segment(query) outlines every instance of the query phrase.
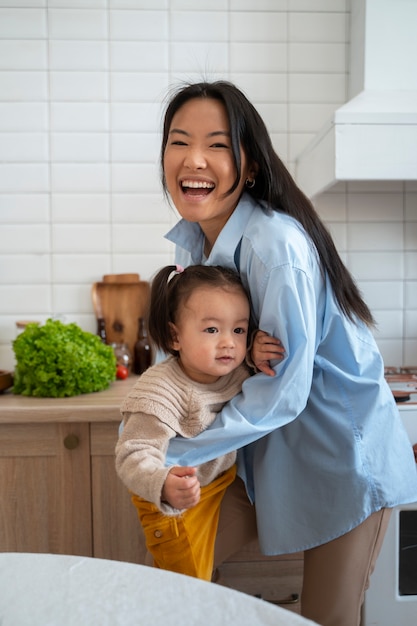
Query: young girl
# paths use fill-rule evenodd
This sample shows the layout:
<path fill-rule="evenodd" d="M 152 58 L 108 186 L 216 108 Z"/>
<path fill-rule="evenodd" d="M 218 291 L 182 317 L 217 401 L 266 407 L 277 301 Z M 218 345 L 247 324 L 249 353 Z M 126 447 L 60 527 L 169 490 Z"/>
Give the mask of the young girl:
<path fill-rule="evenodd" d="M 170 467 L 165 465 L 165 454 L 170 440 L 178 436 L 192 438 L 207 427 L 224 404 L 240 391 L 242 383 L 249 375 L 247 367 L 243 364 L 246 355 L 250 313 L 248 297 L 236 272 L 220 267 L 191 266 L 185 269 L 169 265 L 158 272 L 152 283 L 148 330 L 156 347 L 170 355 L 165 361 L 150 368 L 142 374 L 122 405 L 124 427 L 116 448 L 116 469 L 121 479 L 130 491 L 145 533 L 147 547 L 157 567 L 209 580 L 212 576 L 214 547 L 220 504 L 226 488 L 236 476 L 236 453 L 231 451 L 197 467 Z M 178 496 L 174 507 L 165 498 L 165 490 L 175 489 Z"/>
<path fill-rule="evenodd" d="M 221 82 L 184 85 L 173 95 L 165 113 L 161 159 L 164 187 L 182 218 L 167 237 L 176 244 L 176 259 L 183 265 L 199 263 L 237 268 L 250 294 L 255 324 L 282 341 L 287 355 L 281 363 L 273 363 L 273 377 L 260 373 L 245 380 L 241 392 L 226 404 L 212 425 L 190 442 L 179 438 L 172 441 L 167 454 L 171 463 L 200 464 L 258 439 L 240 454 L 239 473 L 255 503 L 260 546 L 267 555 L 304 551 L 304 578 L 301 602 L 301 614 L 325 626 L 356 626 L 360 620 L 360 608 L 382 541 L 392 506 L 417 500 L 417 480 L 413 453 L 389 387 L 384 380 L 384 365 L 372 334 L 373 317 L 338 253 L 330 234 L 273 149 L 265 124 L 243 93 L 231 83 Z M 229 488 L 223 503 L 216 549 L 220 559 L 237 547 L 233 537 L 246 537 L 238 528 L 247 521 L 240 507 L 246 494 L 239 478 Z M 165 498 L 175 506 L 177 492 L 166 490 Z M 258 363 L 259 368 L 268 371 L 266 363 Z"/>

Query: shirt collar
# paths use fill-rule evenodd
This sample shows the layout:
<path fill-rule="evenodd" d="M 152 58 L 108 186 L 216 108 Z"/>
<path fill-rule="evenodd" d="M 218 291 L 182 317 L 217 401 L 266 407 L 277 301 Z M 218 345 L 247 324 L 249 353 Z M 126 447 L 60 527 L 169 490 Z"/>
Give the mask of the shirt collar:
<path fill-rule="evenodd" d="M 241 239 L 247 224 L 257 204 L 248 194 L 244 193 L 232 214 L 220 233 L 207 260 L 208 264 L 213 265 L 222 265 L 234 268 L 234 253 Z M 203 262 L 204 258 L 204 235 L 198 223 L 194 223 L 181 219 L 164 237 L 190 253 L 193 264 L 199 264 Z"/>

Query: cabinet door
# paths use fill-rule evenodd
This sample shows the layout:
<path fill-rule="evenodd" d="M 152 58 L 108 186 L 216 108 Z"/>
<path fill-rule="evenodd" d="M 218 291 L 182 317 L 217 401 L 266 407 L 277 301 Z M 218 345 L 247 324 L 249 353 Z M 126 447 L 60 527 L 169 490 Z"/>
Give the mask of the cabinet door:
<path fill-rule="evenodd" d="M 143 563 L 146 551 L 144 538 L 141 526 L 127 489 L 116 474 L 115 465 L 115 446 L 117 442 L 119 423 L 91 423 L 91 432 L 92 503 L 93 509 L 93 553 L 95 557 L 118 560 L 136 563 Z"/>
<path fill-rule="evenodd" d="M 92 556 L 89 445 L 89 430 L 87 424 L 54 423 L 5 425 L 0 426 L 0 551 L 33 552 L 45 552 Z"/>

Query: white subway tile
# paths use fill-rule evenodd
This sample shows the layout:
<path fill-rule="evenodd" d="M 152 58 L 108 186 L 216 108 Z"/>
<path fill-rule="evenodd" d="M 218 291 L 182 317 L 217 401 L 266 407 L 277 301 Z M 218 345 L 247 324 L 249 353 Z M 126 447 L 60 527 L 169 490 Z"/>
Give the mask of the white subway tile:
<path fill-rule="evenodd" d="M 320 103 L 301 104 L 295 103 L 290 105 L 289 109 L 290 123 L 290 132 L 305 133 L 318 132 L 326 123 L 331 117 L 336 107 L 333 103 L 318 104 Z"/>
<path fill-rule="evenodd" d="M 2 40 L 0 43 L 0 70 L 43 70 L 47 69 L 47 45 L 45 41 L 29 40 Z"/>
<path fill-rule="evenodd" d="M 227 10 L 228 6 L 228 0 L 201 0 L 197 3 L 193 0 L 170 0 L 169 5 L 171 10 L 191 10 L 195 11 L 199 10 L 203 11 L 208 10 Z"/>
<path fill-rule="evenodd" d="M 108 0 L 109 8 L 128 9 L 168 9 L 171 3 L 172 7 L 172 0 Z"/>
<path fill-rule="evenodd" d="M 403 228 L 401 223 L 391 222 L 388 227 L 383 223 L 348 223 L 348 245 L 352 250 L 361 251 L 390 251 L 403 249 Z"/>
<path fill-rule="evenodd" d="M 112 189 L 113 193 L 143 193 L 148 194 L 160 191 L 159 173 L 157 167 L 152 164 L 113 164 L 111 169 Z"/>
<path fill-rule="evenodd" d="M 72 41 L 58 40 L 49 42 L 50 68 L 53 70 L 73 70 L 86 71 L 90 70 L 95 71 L 106 70 L 108 67 L 108 46 L 106 42 L 96 41 Z"/>
<path fill-rule="evenodd" d="M 134 223 L 147 223 L 166 224 L 166 230 L 168 231 L 170 227 L 170 219 L 172 214 L 172 210 L 163 199 L 162 193 L 154 194 L 148 194 L 138 193 L 136 194 L 114 194 L 112 200 L 112 215 L 114 223 L 118 224 L 125 223 L 133 224 Z"/>
<path fill-rule="evenodd" d="M 46 311 L 50 310 L 50 288 L 48 284 L 42 285 L 34 284 L 36 285 L 14 285 L 0 286 L 0 301 L 2 304 L 2 313 L 8 315 L 12 314 L 26 317 L 30 316 L 28 312 L 35 315 L 42 314 Z"/>
<path fill-rule="evenodd" d="M 9 224 L 45 222 L 49 219 L 49 196 L 46 194 L 28 194 L 24 195 L 20 194 L 0 194 L 0 223 L 11 223 Z"/>
<path fill-rule="evenodd" d="M 135 71 L 160 72 L 168 70 L 168 42 L 125 42 L 115 41 L 110 43 L 111 71 Z"/>
<path fill-rule="evenodd" d="M 106 11 L 102 10 L 74 9 L 49 9 L 48 13 L 49 25 L 49 35 L 51 39 L 96 40 L 104 40 L 107 36 L 107 20 Z"/>
<path fill-rule="evenodd" d="M 55 193 L 103 193 L 109 191 L 109 164 L 55 164 L 51 164 L 51 190 Z"/>
<path fill-rule="evenodd" d="M 403 193 L 404 183 L 403 181 L 389 181 L 380 180 L 376 181 L 347 181 L 347 189 L 348 193 L 393 193 L 397 192 L 399 193 Z"/>
<path fill-rule="evenodd" d="M 314 205 L 321 218 L 325 221 L 335 222 L 336 221 L 345 222 L 347 213 L 346 204 L 346 195 L 342 193 L 334 193 L 326 192 L 315 198 Z"/>
<path fill-rule="evenodd" d="M 365 300 L 372 311 L 378 309 L 383 310 L 402 309 L 403 305 L 403 282 L 396 280 L 384 280 L 378 281 L 358 281 L 358 286 Z"/>
<path fill-rule="evenodd" d="M 415 280 L 406 280 L 404 284 L 405 304 L 406 309 L 412 309 L 417 310 L 417 276 Z M 414 260 L 417 261 L 417 256 Z"/>
<path fill-rule="evenodd" d="M 46 133 L 0 133 L 0 162 L 38 162 L 47 161 L 49 157 L 48 141 L 48 137 Z"/>
<path fill-rule="evenodd" d="M 349 264 L 349 268 L 358 279 L 365 280 L 403 280 L 404 274 L 402 256 L 401 252 L 391 252 L 387 251 L 377 252 L 372 252 L 368 251 L 362 252 L 354 252 L 350 250 L 348 254 Z M 369 246 L 366 250 L 370 250 Z"/>
<path fill-rule="evenodd" d="M 258 102 L 273 103 L 279 102 L 287 104 L 288 98 L 287 77 L 285 73 L 253 73 L 231 72 L 230 77 L 231 81 L 239 87 L 247 96 L 252 103 Z"/>
<path fill-rule="evenodd" d="M 289 148 L 288 136 L 286 132 L 276 133 L 271 131 L 270 137 L 275 151 L 278 155 L 285 165 L 288 161 Z"/>
<path fill-rule="evenodd" d="M 235 72 L 260 72 L 264 73 L 279 72 L 283 72 L 287 70 L 287 64 L 288 60 L 287 53 L 287 45 L 283 43 L 269 43 L 265 44 L 255 43 L 237 43 L 231 42 L 230 47 L 230 67 Z"/>
<path fill-rule="evenodd" d="M 155 133 L 130 133 L 113 133 L 111 139 L 111 146 L 112 162 L 126 162 L 133 161 L 157 163 L 159 157 L 160 145 L 160 136 Z"/>
<path fill-rule="evenodd" d="M 45 72 L 0 72 L 0 101 L 32 101 L 34 100 L 43 101 L 47 100 L 47 76 Z"/>
<path fill-rule="evenodd" d="M 403 348 L 403 343 L 397 339 L 377 339 L 376 341 L 384 362 L 387 365 L 393 365 L 397 366 L 404 363 Z"/>
<path fill-rule="evenodd" d="M 227 12 L 212 11 L 196 11 L 172 11 L 170 18 L 170 34 L 173 42 L 189 41 L 192 42 L 198 40 L 198 41 L 225 42 L 228 40 L 229 23 L 229 17 Z"/>
<path fill-rule="evenodd" d="M 310 11 L 313 9 L 318 12 L 345 12 L 349 10 L 349 6 L 350 0 L 314 0 L 314 5 L 311 0 L 288 0 L 288 10 L 293 11 Z"/>
<path fill-rule="evenodd" d="M 373 311 L 377 326 L 375 333 L 376 339 L 394 338 L 401 341 L 403 334 L 403 312 L 401 308 L 394 310 L 381 310 Z"/>
<path fill-rule="evenodd" d="M 113 238 L 112 245 L 114 253 L 132 253 L 136 254 L 153 253 L 164 253 L 170 249 L 170 244 L 164 237 L 166 230 L 166 225 L 142 224 L 116 225 L 113 227 Z"/>
<path fill-rule="evenodd" d="M 42 9 L 22 8 L 0 8 L 0 38 L 5 39 L 40 39 L 46 37 L 46 11 Z"/>
<path fill-rule="evenodd" d="M 1 250 L 3 254 L 9 253 L 10 254 L 43 254 L 50 251 L 50 230 L 48 225 L 36 224 L 21 224 L 17 225 L 0 225 L 0 232 Z"/>
<path fill-rule="evenodd" d="M 48 0 L 48 7 L 51 8 L 87 8 L 106 8 L 106 0 Z"/>
<path fill-rule="evenodd" d="M 25 131 L 34 132 L 47 130 L 48 126 L 48 108 L 47 103 L 28 103 L 24 102 L 4 103 L 0 103 L 0 131 L 5 131 L 9 132 L 18 131 Z"/>
<path fill-rule="evenodd" d="M 405 365 L 412 365 L 414 366 L 417 362 L 417 339 L 407 339 L 404 343 L 404 355 L 402 363 Z"/>
<path fill-rule="evenodd" d="M 50 262 L 50 258 L 48 254 L 18 254 L 2 255 L 0 258 L 0 279 L 2 284 L 34 284 L 47 283 L 51 281 Z"/>
<path fill-rule="evenodd" d="M 270 133 L 282 133 L 288 131 L 288 121 L 287 104 L 281 104 L 257 103 L 256 108 L 261 116 Z"/>
<path fill-rule="evenodd" d="M 88 132 L 108 130 L 108 124 L 109 106 L 105 103 L 51 103 L 51 129 L 55 131 L 81 131 Z"/>
<path fill-rule="evenodd" d="M 405 312 L 405 337 L 411 337 L 417 339 L 417 310 L 411 310 Z M 417 353 L 416 355 L 416 364 L 417 362 Z"/>
<path fill-rule="evenodd" d="M 297 43 L 289 42 L 289 59 L 288 68 L 290 72 L 315 72 L 319 73 L 328 72 L 346 72 L 346 45 L 342 43 Z"/>
<path fill-rule="evenodd" d="M 65 316 L 72 315 L 87 314 L 92 312 L 93 308 L 91 293 L 91 284 L 74 284 L 54 285 L 52 288 L 52 299 L 54 311 L 64 312 Z M 88 332 L 96 332 L 96 324 L 94 324 L 92 330 Z M 74 320 L 71 317 L 67 319 L 68 324 Z"/>
<path fill-rule="evenodd" d="M 120 131 L 125 132 L 129 131 L 134 132 L 142 131 L 145 132 L 155 132 L 159 131 L 161 120 L 161 115 L 162 111 L 161 104 L 151 103 L 146 102 L 144 103 L 114 103 L 111 108 L 111 124 L 112 130 L 116 132 Z"/>
<path fill-rule="evenodd" d="M 53 194 L 51 199 L 52 219 L 53 223 L 70 223 L 97 222 L 102 223 L 110 220 L 110 198 L 108 194 L 79 194 L 70 193 L 66 194 Z"/>
<path fill-rule="evenodd" d="M 403 216 L 403 195 L 399 193 L 371 193 L 365 194 L 355 193 L 351 193 L 347 195 L 348 209 L 348 220 L 353 221 L 396 222 L 402 222 Z"/>
<path fill-rule="evenodd" d="M 289 147 L 289 159 L 294 162 L 300 154 L 309 144 L 315 136 L 315 133 L 312 132 L 308 133 L 295 132 L 291 132 L 288 139 Z"/>
<path fill-rule="evenodd" d="M 171 67 L 174 72 L 194 72 L 200 75 L 200 81 L 208 74 L 217 73 L 226 73 L 228 68 L 229 60 L 229 47 L 227 43 L 209 42 L 189 42 L 185 43 L 179 42 L 173 42 L 170 47 L 170 59 Z"/>
<path fill-rule="evenodd" d="M 126 273 L 135 272 L 139 273 L 141 279 L 151 281 L 157 270 L 166 265 L 173 264 L 174 256 L 172 252 L 168 251 L 152 254 L 148 253 L 128 254 L 117 254 L 113 255 L 113 269 L 115 273 Z"/>
<path fill-rule="evenodd" d="M 68 290 L 68 284 L 77 284 L 77 289 L 81 289 L 79 283 L 88 283 L 89 296 L 91 299 L 91 286 L 105 274 L 110 273 L 110 267 L 109 256 L 106 254 L 97 254 L 98 250 L 93 254 L 84 254 L 82 249 L 80 254 L 53 254 L 53 262 L 52 281 L 58 285 L 65 285 L 65 289 Z M 78 311 L 66 305 L 63 309 L 67 311 Z M 108 232 L 106 236 L 108 239 Z"/>
<path fill-rule="evenodd" d="M 326 225 L 331 234 L 339 254 L 343 251 L 347 251 L 347 241 L 346 224 L 338 222 L 328 221 Z"/>
<path fill-rule="evenodd" d="M 109 142 L 108 135 L 103 133 L 51 133 L 51 157 L 54 162 L 106 162 L 109 158 Z"/>
<path fill-rule="evenodd" d="M 107 101 L 109 96 L 108 77 L 106 73 L 102 72 L 70 72 L 50 72 L 50 97 L 52 101 Z"/>
<path fill-rule="evenodd" d="M 232 12 L 230 15 L 230 37 L 233 42 L 259 42 L 263 44 L 268 42 L 275 43 L 288 41 L 287 14 L 280 12 L 263 12 L 259 11 L 258 13 L 246 12 Z"/>
<path fill-rule="evenodd" d="M 331 74 L 315 73 L 297 73 L 288 75 L 289 87 L 289 98 L 291 102 L 298 103 L 334 103 L 340 105 L 346 101 L 346 77 L 343 72 Z"/>
<path fill-rule="evenodd" d="M 300 42 L 305 43 L 310 42 L 329 43 L 334 42 L 338 43 L 347 41 L 347 24 L 348 16 L 344 13 L 332 13 L 324 14 L 321 12 L 314 12 L 315 8 L 305 13 L 299 12 L 289 12 L 289 40 L 292 42 Z"/>
<path fill-rule="evenodd" d="M 52 228 L 52 244 L 53 252 L 61 254 L 66 253 L 76 254 L 89 253 L 93 254 L 102 253 L 108 253 L 110 250 L 110 224 L 70 224 L 55 224 Z"/>
<path fill-rule="evenodd" d="M 109 12 L 110 26 L 110 39 L 115 40 L 150 41 L 166 40 L 168 37 L 168 12 L 160 11 L 132 10 L 114 10 Z M 170 16 L 171 21 L 175 14 Z"/>
<path fill-rule="evenodd" d="M 152 102 L 161 102 L 165 96 L 168 90 L 168 73 L 164 72 L 159 73 L 131 72 L 112 72 L 110 80 L 110 84 L 111 100 L 115 102 L 127 102 L 131 101 Z"/>
<path fill-rule="evenodd" d="M 231 10 L 259 12 L 264 11 L 285 11 L 287 8 L 287 0 L 257 0 L 257 2 L 253 2 L 253 0 L 230 0 L 230 6 Z"/>
<path fill-rule="evenodd" d="M 405 194 L 405 219 L 408 221 L 417 221 L 417 193 L 412 193 L 410 192 Z"/>
<path fill-rule="evenodd" d="M 406 280 L 417 280 L 417 252 L 413 252 L 405 252 L 404 256 L 405 272 L 405 276 L 404 276 Z"/>
<path fill-rule="evenodd" d="M 405 229 L 405 250 L 412 251 L 417 251 L 417 222 L 408 222 Z"/>
<path fill-rule="evenodd" d="M 26 164 L 0 164 L 0 192 L 35 193 L 47 191 L 49 182 L 48 164 L 24 163 Z"/>

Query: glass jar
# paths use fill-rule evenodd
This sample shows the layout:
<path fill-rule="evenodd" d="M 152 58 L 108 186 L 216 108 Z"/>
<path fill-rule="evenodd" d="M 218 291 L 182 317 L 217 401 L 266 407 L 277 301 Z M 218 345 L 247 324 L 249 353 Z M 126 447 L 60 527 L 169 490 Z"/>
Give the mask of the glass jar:
<path fill-rule="evenodd" d="M 116 359 L 118 365 L 122 365 L 126 367 L 130 373 L 132 366 L 132 357 L 130 349 L 126 343 L 112 343 L 110 344 L 113 349 Z"/>

